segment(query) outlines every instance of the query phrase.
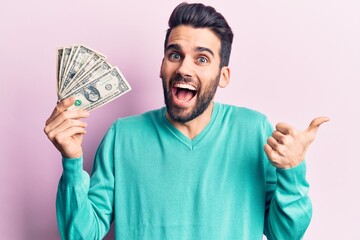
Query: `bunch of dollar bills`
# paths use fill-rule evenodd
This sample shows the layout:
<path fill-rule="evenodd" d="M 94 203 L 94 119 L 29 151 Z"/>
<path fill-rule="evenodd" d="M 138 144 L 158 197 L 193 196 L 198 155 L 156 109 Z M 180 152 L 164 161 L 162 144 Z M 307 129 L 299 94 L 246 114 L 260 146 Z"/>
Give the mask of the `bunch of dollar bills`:
<path fill-rule="evenodd" d="M 131 87 L 117 67 L 111 65 L 106 61 L 106 57 L 102 54 L 82 45 L 75 45 L 67 47 L 58 48 L 57 53 L 57 92 L 59 101 L 72 96 L 75 97 L 75 104 L 68 108 L 71 110 L 82 109 L 89 111 L 104 105 L 105 104 L 130 91 Z"/>

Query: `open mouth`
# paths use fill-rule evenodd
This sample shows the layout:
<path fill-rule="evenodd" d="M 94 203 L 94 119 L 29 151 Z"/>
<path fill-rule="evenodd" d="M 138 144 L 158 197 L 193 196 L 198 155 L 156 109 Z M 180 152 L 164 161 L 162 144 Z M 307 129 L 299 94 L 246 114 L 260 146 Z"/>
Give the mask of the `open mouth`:
<path fill-rule="evenodd" d="M 173 96 L 175 96 L 176 100 L 181 103 L 187 103 L 191 101 L 196 95 L 197 91 L 196 87 L 188 83 L 180 82 L 178 82 L 173 84 L 172 89 Z"/>

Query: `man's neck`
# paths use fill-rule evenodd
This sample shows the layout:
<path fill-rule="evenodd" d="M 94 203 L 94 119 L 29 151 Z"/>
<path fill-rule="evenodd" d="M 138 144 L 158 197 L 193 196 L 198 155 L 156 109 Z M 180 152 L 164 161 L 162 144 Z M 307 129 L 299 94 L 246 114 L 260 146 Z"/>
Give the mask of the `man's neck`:
<path fill-rule="evenodd" d="M 214 102 L 211 102 L 205 111 L 200 115 L 194 119 L 185 123 L 178 122 L 174 120 L 170 117 L 168 113 L 166 113 L 166 116 L 169 121 L 182 133 L 187 137 L 192 140 L 193 139 L 205 128 L 210 121 L 211 119 L 212 113 L 214 106 Z"/>

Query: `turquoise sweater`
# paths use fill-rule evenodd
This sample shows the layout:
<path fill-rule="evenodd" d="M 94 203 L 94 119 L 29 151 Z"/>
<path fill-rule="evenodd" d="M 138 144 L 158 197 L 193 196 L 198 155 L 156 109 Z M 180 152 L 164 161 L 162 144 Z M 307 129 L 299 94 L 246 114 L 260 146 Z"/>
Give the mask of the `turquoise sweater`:
<path fill-rule="evenodd" d="M 118 120 L 111 126 L 98 149 L 95 159 L 91 179 L 83 169 L 83 159 L 63 159 L 63 172 L 59 185 L 57 199 L 57 211 L 59 230 L 63 239 L 102 239 L 109 229 L 110 224 L 114 219 L 116 239 L 125 240 L 145 239 L 154 240 L 168 239 L 173 240 L 229 240 L 233 239 L 250 240 L 261 240 L 264 233 L 270 239 L 283 239 L 290 240 L 301 239 L 310 221 L 312 209 L 308 194 L 308 184 L 305 178 L 305 162 L 294 168 L 285 170 L 273 168 L 262 149 L 267 138 L 272 132 L 272 127 L 262 114 L 248 109 L 215 103 L 211 121 L 201 133 L 192 140 L 188 139 L 165 118 L 166 109 L 164 108 L 143 114 Z"/>

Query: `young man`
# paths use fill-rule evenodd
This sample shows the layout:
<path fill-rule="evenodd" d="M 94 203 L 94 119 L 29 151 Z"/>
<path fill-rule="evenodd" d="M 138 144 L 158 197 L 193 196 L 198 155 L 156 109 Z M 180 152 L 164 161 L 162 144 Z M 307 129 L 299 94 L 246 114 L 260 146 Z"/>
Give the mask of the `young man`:
<path fill-rule="evenodd" d="M 209 6 L 183 3 L 176 7 L 170 18 L 164 46 L 164 56 L 160 73 L 163 84 L 166 107 L 136 116 L 120 119 L 111 126 L 98 149 L 91 178 L 83 169 L 82 149 L 81 145 L 86 125 L 81 119 L 90 115 L 83 111 L 64 111 L 75 102 L 71 97 L 58 104 L 46 123 L 45 132 L 63 156 L 63 174 L 58 187 L 57 206 L 58 225 L 63 239 L 101 239 L 108 231 L 111 221 L 115 220 L 115 231 L 117 239 L 217 239 L 262 239 L 263 233 L 270 239 L 301 239 L 311 219 L 311 203 L 307 194 L 308 184 L 305 178 L 305 164 L 303 160 L 307 148 L 314 139 L 318 126 L 329 119 L 324 117 L 315 119 L 304 132 L 299 132 L 285 124 L 278 124 L 274 132 L 265 116 L 252 110 L 213 102 L 217 87 L 227 87 L 230 77 L 229 59 L 233 35 L 231 29 L 222 15 Z"/>

